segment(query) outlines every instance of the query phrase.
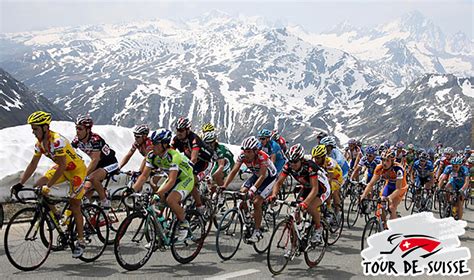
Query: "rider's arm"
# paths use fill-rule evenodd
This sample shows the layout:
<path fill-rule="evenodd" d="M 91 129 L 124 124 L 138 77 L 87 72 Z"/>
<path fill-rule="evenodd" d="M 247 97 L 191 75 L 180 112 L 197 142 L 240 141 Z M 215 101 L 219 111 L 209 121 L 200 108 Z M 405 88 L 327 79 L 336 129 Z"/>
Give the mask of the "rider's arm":
<path fill-rule="evenodd" d="M 403 179 L 397 179 L 395 184 L 396 186 L 396 187 L 395 191 L 391 192 L 393 193 L 389 195 L 390 202 L 391 202 L 400 194 L 402 187 L 403 183 Z"/>
<path fill-rule="evenodd" d="M 53 186 L 58 179 L 63 175 L 67 165 L 66 164 L 66 156 L 57 156 L 54 158 L 55 163 L 57 163 L 57 168 L 54 174 L 48 182 L 47 185 L 49 187 Z"/>
<path fill-rule="evenodd" d="M 276 153 L 273 153 L 270 157 L 271 160 L 274 164 L 276 161 Z"/>
<path fill-rule="evenodd" d="M 121 169 L 128 163 L 130 159 L 133 155 L 135 151 L 135 149 L 130 149 L 129 151 L 122 160 L 119 166 L 119 169 Z"/>
<path fill-rule="evenodd" d="M 359 175 L 360 165 L 356 165 L 356 166 L 350 178 L 352 181 L 356 181 L 356 177 L 357 179 Z"/>
<path fill-rule="evenodd" d="M 157 194 L 161 197 L 163 197 L 165 193 L 172 189 L 176 182 L 178 175 L 179 170 L 170 170 L 168 177 L 168 178 L 165 185 L 159 188 L 159 189 L 157 192 Z"/>
<path fill-rule="evenodd" d="M 371 180 L 367 185 L 361 197 L 361 199 L 363 199 L 372 191 L 373 187 L 379 179 L 380 177 L 380 175 L 374 174 Z"/>
<path fill-rule="evenodd" d="M 232 181 L 239 171 L 242 164 L 242 162 L 236 162 L 232 170 L 226 179 L 224 184 L 223 188 L 227 188 L 228 186 Z"/>
<path fill-rule="evenodd" d="M 221 158 L 223 159 L 218 159 L 217 161 L 218 167 L 215 173 L 223 172 L 225 165 L 226 161 L 225 158 Z"/>
<path fill-rule="evenodd" d="M 272 195 L 276 197 L 278 194 L 282 185 L 285 180 L 287 176 L 287 175 L 282 172 L 279 176 L 274 186 L 273 187 L 272 191 Z"/>
<path fill-rule="evenodd" d="M 193 164 L 197 164 L 196 163 L 198 159 L 199 150 L 201 149 L 198 148 L 193 148 L 191 154 L 191 156 L 190 160 Z"/>
<path fill-rule="evenodd" d="M 144 158 L 141 163 L 139 171 L 142 173 L 145 167 L 146 163 L 146 158 Z"/>
<path fill-rule="evenodd" d="M 26 182 L 31 176 L 36 169 L 39 161 L 41 157 L 41 155 L 33 155 L 33 157 L 22 175 L 20 182 L 22 185 L 26 183 Z"/>
<path fill-rule="evenodd" d="M 311 191 L 303 202 L 307 205 L 313 201 L 316 197 L 319 191 L 319 187 L 318 178 L 315 176 L 311 177 L 310 178 Z"/>
<path fill-rule="evenodd" d="M 101 152 L 99 151 L 95 151 L 90 154 L 91 161 L 87 169 L 87 175 L 90 175 L 96 168 L 100 160 L 100 158 Z"/>
<path fill-rule="evenodd" d="M 144 184 L 147 180 L 150 174 L 152 169 L 149 167 L 145 166 L 144 170 L 143 171 L 140 175 L 137 180 L 132 187 L 136 192 L 141 191 Z"/>

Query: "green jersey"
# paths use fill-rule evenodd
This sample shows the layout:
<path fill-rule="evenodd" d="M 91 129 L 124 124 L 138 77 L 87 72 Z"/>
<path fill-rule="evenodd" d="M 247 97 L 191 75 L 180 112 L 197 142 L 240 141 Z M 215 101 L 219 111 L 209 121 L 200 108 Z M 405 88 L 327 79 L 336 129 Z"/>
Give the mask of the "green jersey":
<path fill-rule="evenodd" d="M 234 159 L 234 155 L 232 153 L 225 145 L 221 144 L 218 143 L 216 148 L 217 160 L 221 160 L 223 159 L 225 160 L 224 173 L 227 174 L 233 167 L 235 163 Z M 212 173 L 214 173 L 217 169 L 219 164 L 215 164 Z"/>
<path fill-rule="evenodd" d="M 192 165 L 191 166 L 187 157 L 173 149 L 168 149 L 164 156 L 160 157 L 156 155 L 151 150 L 147 155 L 146 162 L 146 166 L 153 169 L 159 169 L 168 174 L 173 170 L 178 171 L 178 179 L 183 180 L 189 178 L 194 178 Z"/>

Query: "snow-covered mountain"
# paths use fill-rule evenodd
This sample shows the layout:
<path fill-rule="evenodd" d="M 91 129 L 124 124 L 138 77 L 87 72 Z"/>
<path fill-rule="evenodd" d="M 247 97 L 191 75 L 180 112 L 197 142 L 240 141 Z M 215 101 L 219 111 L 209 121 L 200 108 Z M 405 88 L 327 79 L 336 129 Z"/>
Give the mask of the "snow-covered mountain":
<path fill-rule="evenodd" d="M 33 112 L 39 110 L 45 110 L 52 113 L 53 118 L 56 120 L 69 120 L 71 119 L 69 115 L 54 105 L 44 97 L 30 90 L 22 83 L 15 79 L 7 72 L 0 68 L 0 128 L 22 124 L 25 124 L 28 116 Z"/>
<path fill-rule="evenodd" d="M 452 43 L 437 43 L 437 39 L 445 39 L 438 29 L 416 23 L 421 19 L 401 20 L 376 30 L 352 29 L 348 24 L 340 26 L 334 33 L 315 35 L 293 26 L 276 28 L 261 18 L 232 17 L 217 11 L 187 22 L 174 22 L 166 20 L 155 20 L 116 25 L 104 25 L 49 29 L 44 31 L 0 35 L 0 63 L 18 78 L 74 115 L 90 112 L 98 123 L 110 123 L 129 126 L 145 122 L 155 127 L 169 127 L 181 115 L 193 118 L 195 128 L 208 120 L 218 126 L 221 140 L 234 143 L 263 127 L 280 129 L 291 140 L 312 143 L 315 135 L 321 128 L 337 135 L 342 142 L 349 137 L 381 137 L 387 133 L 384 127 L 367 130 L 367 120 L 374 117 L 368 100 L 382 100 L 389 102 L 401 96 L 408 96 L 406 102 L 415 97 L 419 88 L 404 88 L 412 83 L 423 83 L 424 73 L 450 73 L 440 61 L 439 53 L 458 61 L 470 60 L 469 67 L 462 63 L 452 64 L 458 74 L 466 70 L 472 77 L 472 51 L 466 53 L 466 44 L 454 47 Z M 471 87 L 461 87 L 455 83 L 449 84 L 468 105 Z M 413 52 L 413 43 L 416 48 L 430 49 L 430 54 L 421 59 L 418 52 Z M 440 126 L 455 122 L 454 117 L 447 115 Z M 456 49 L 458 54 L 439 50 L 447 45 Z M 413 140 L 425 144 L 432 140 L 425 137 Z M 415 40 L 424 40 L 426 44 L 415 44 Z M 354 128 L 354 120 L 359 120 L 359 128 Z M 384 104 L 379 104 L 380 110 L 384 110 Z M 402 107 L 411 106 L 403 102 Z"/>

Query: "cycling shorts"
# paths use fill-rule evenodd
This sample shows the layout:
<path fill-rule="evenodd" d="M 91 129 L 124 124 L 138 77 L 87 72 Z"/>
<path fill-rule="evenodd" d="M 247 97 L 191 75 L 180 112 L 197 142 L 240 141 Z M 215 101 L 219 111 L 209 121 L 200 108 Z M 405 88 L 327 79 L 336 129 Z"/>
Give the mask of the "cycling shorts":
<path fill-rule="evenodd" d="M 272 191 L 273 186 L 276 182 L 277 176 L 267 176 L 259 188 L 258 190 L 257 188 L 256 194 L 259 195 L 265 199 Z M 252 176 L 247 179 L 244 183 L 243 187 L 248 189 L 252 187 L 258 179 L 257 175 L 253 174 Z"/>
<path fill-rule="evenodd" d="M 193 189 L 194 185 L 194 179 L 193 177 L 189 177 L 183 180 L 177 178 L 175 184 L 169 192 L 167 192 L 165 196 L 166 196 L 173 191 L 174 191 L 178 192 L 181 196 L 181 202 L 182 200 L 183 202 Z M 162 184 L 160 188 L 164 187 L 167 184 L 168 180 L 167 178 Z"/>
<path fill-rule="evenodd" d="M 85 193 L 84 183 L 87 173 L 87 167 L 83 166 L 77 166 L 74 170 L 70 171 L 65 171 L 58 179 L 54 184 L 55 185 L 68 181 L 70 186 L 69 193 L 70 198 L 75 199 L 81 200 Z M 53 177 L 56 171 L 57 171 L 58 165 L 55 165 L 43 175 L 49 180 Z"/>

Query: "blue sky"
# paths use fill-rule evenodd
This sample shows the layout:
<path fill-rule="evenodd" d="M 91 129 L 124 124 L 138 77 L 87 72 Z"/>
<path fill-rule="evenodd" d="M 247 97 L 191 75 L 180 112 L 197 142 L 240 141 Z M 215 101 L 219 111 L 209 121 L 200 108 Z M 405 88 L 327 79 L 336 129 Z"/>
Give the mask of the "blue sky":
<path fill-rule="evenodd" d="M 474 13 L 473 1 L 459 0 L 430 1 L 422 0 L 414 1 L 374 0 L 292 1 L 272 1 L 268 0 L 252 1 L 247 0 L 239 1 L 222 0 L 218 1 L 206 1 L 202 0 L 186 1 L 168 1 L 134 0 L 122 1 L 100 0 L 58 0 L 54 1 L 40 0 L 0 0 L 1 21 L 0 26 L 0 33 L 38 30 L 58 26 L 72 26 L 86 24 L 115 23 L 131 21 L 139 19 L 167 18 L 172 19 L 187 19 L 199 16 L 213 9 L 221 10 L 232 15 L 262 16 L 274 21 L 278 20 L 299 24 L 309 31 L 316 32 L 321 32 L 343 21 L 347 20 L 356 26 L 373 26 L 390 21 L 410 11 L 417 10 L 430 19 L 442 29 L 445 34 L 450 35 L 461 30 L 473 39 Z"/>

